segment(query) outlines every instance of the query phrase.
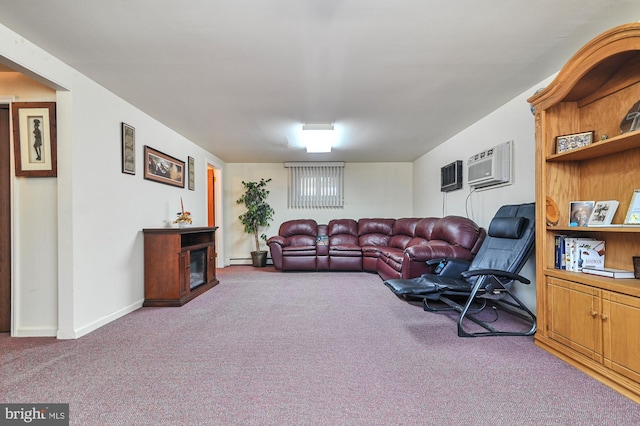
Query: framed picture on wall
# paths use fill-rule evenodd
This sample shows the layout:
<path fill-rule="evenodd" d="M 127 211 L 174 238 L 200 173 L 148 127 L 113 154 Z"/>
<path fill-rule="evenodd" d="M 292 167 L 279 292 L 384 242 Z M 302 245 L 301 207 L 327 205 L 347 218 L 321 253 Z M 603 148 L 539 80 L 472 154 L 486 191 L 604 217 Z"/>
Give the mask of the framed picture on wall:
<path fill-rule="evenodd" d="M 12 114 L 14 138 L 15 176 L 42 177 L 57 177 L 56 111 L 56 102 L 17 102 L 12 104 Z"/>
<path fill-rule="evenodd" d="M 144 179 L 150 180 L 184 188 L 185 168 L 185 163 L 182 161 L 154 149 L 148 146 L 144 146 L 144 159 L 145 163 L 144 174 Z"/>
<path fill-rule="evenodd" d="M 135 175 L 135 128 L 123 122 L 121 123 L 121 131 L 122 157 L 121 161 L 122 173 Z"/>
<path fill-rule="evenodd" d="M 189 156 L 188 159 L 188 189 L 191 190 L 195 190 L 195 169 L 194 158 Z"/>

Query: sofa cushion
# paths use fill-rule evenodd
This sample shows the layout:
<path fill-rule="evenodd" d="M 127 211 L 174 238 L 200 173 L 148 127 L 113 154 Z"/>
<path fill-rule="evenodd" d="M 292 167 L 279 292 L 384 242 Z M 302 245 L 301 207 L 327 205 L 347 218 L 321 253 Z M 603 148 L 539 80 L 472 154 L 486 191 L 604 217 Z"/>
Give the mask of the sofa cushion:
<path fill-rule="evenodd" d="M 481 232 L 481 228 L 474 222 L 467 218 L 459 216 L 447 216 L 438 220 L 433 228 L 431 235 L 431 240 L 441 240 L 453 245 L 457 245 L 469 250 L 473 248 L 476 243 Z"/>
<path fill-rule="evenodd" d="M 329 237 L 329 247 L 330 251 L 334 249 L 341 250 L 355 250 L 360 251 L 360 247 L 358 243 L 357 226 L 357 221 L 350 219 L 336 219 L 329 222 L 327 230 Z"/>
<path fill-rule="evenodd" d="M 366 247 L 373 247 L 388 246 L 395 221 L 395 219 L 384 219 L 366 218 L 358 220 L 358 231 L 359 239 L 358 243 L 363 249 Z"/>
<path fill-rule="evenodd" d="M 304 235 L 312 236 L 314 240 L 317 235 L 318 229 L 316 221 L 311 219 L 299 219 L 297 220 L 292 220 L 282 223 L 279 229 L 279 235 L 285 238 L 288 238 L 293 236 Z"/>
<path fill-rule="evenodd" d="M 392 233 L 393 229 L 396 219 L 384 218 L 364 218 L 358 220 L 358 235 L 362 236 L 366 234 L 376 234 L 389 235 Z"/>
<path fill-rule="evenodd" d="M 313 247 L 315 251 L 316 240 L 316 236 L 306 235 L 300 234 L 302 235 L 292 235 L 285 240 L 287 241 L 286 246 L 288 248 L 295 248 L 296 246 L 307 247 Z"/>
<path fill-rule="evenodd" d="M 393 234 L 389 241 L 388 247 L 390 247 L 402 249 L 406 248 L 415 235 L 415 230 L 416 226 L 420 219 L 414 218 L 403 218 L 395 221 L 392 233 Z"/>
<path fill-rule="evenodd" d="M 431 217 L 427 217 L 419 220 L 416 225 L 414 233 L 415 237 L 419 237 L 427 240 L 427 241 L 432 239 L 432 232 L 435 225 L 440 219 L 440 218 Z"/>

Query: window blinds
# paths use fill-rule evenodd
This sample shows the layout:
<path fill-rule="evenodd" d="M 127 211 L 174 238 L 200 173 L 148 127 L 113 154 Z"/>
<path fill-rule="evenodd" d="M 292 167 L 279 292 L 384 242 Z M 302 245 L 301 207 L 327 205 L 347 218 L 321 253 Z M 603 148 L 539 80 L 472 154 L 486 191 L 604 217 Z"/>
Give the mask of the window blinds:
<path fill-rule="evenodd" d="M 285 163 L 285 167 L 289 168 L 289 181 L 288 208 L 343 208 L 343 178 L 344 162 L 333 162 L 331 163 Z"/>

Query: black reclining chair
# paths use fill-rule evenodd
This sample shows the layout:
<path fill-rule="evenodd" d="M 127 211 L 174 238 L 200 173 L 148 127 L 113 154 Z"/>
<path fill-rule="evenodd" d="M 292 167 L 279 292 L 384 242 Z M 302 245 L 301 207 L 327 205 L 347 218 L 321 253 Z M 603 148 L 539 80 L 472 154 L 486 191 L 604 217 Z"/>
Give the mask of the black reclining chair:
<path fill-rule="evenodd" d="M 438 264 L 434 274 L 424 274 L 420 277 L 411 279 L 392 279 L 384 282 L 396 295 L 409 299 L 422 299 L 424 310 L 433 312 L 454 310 L 460 313 L 458 320 L 458 336 L 463 337 L 502 335 L 533 335 L 536 330 L 536 316 L 510 291 L 515 281 L 530 285 L 529 280 L 518 274 L 534 250 L 535 234 L 535 203 L 519 205 L 505 205 L 499 209 L 490 224 L 487 235 L 477 255 L 471 262 L 454 259 L 441 259 L 428 262 L 434 265 Z M 523 319 L 531 327 L 526 331 L 499 331 L 477 316 L 488 307 L 504 310 Z M 463 322 L 466 318 L 488 331 L 469 332 L 464 329 Z M 435 301 L 445 302 L 441 307 L 433 306 Z"/>

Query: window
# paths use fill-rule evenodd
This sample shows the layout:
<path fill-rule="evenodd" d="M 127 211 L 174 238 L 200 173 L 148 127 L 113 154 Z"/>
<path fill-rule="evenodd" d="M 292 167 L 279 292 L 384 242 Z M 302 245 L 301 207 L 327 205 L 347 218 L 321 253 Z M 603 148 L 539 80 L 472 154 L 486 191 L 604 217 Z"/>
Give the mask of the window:
<path fill-rule="evenodd" d="M 343 178 L 344 162 L 332 162 L 330 163 L 285 163 L 285 167 L 289 168 L 289 181 L 288 208 L 343 208 Z"/>

